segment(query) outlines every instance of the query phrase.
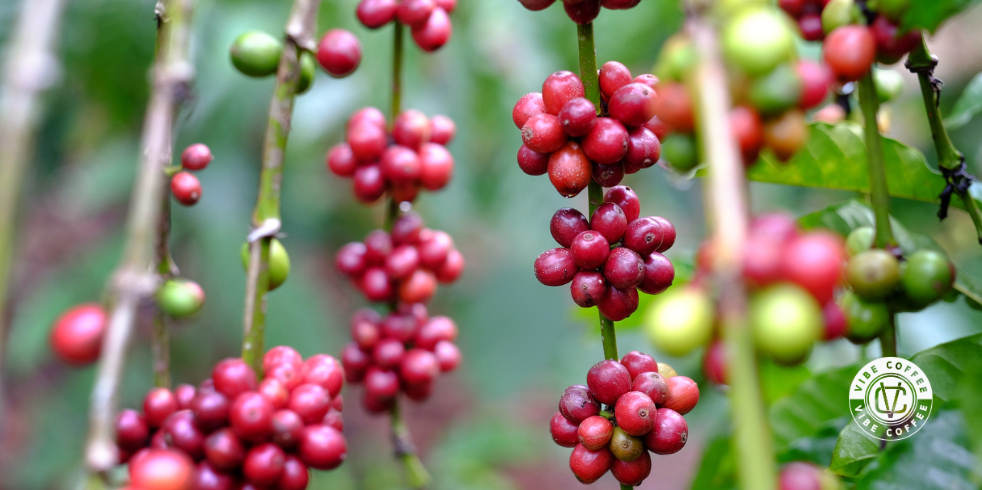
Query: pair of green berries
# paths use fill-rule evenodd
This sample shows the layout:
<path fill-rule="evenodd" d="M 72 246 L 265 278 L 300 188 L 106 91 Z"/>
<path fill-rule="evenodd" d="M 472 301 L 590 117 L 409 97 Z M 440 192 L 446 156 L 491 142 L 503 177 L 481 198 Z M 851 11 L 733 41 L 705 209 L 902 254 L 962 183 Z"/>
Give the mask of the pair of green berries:
<path fill-rule="evenodd" d="M 903 311 L 918 311 L 942 299 L 952 289 L 955 278 L 955 269 L 945 255 L 933 250 L 918 250 L 902 261 L 886 250 L 872 248 L 875 232 L 871 227 L 861 227 L 853 231 L 847 238 L 847 252 L 850 257 L 845 274 L 851 290 L 840 299 L 839 304 L 848 321 L 847 338 L 856 343 L 865 343 L 876 337 L 889 323 L 892 312 Z"/>
<path fill-rule="evenodd" d="M 283 48 L 282 41 L 262 31 L 248 31 L 236 37 L 230 49 L 230 55 L 233 65 L 243 74 L 252 77 L 266 77 L 276 74 Z M 301 75 L 297 93 L 301 94 L 306 92 L 312 85 L 316 72 L 316 63 L 313 55 L 307 51 L 303 51 L 300 58 Z"/>

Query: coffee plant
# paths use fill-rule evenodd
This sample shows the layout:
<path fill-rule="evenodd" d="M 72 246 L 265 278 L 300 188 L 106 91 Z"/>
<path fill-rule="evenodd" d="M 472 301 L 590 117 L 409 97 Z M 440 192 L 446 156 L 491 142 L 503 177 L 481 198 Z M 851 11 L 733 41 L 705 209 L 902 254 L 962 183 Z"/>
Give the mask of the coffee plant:
<path fill-rule="evenodd" d="M 521 0 L 501 3 L 488 0 L 293 0 L 292 5 L 157 0 L 151 25 L 147 3 L 66 7 L 63 0 L 33 0 L 21 3 L 15 23 L 0 13 L 6 65 L 0 88 L 0 378 L 0 452 L 0 489 L 291 490 L 338 488 L 566 488 L 574 486 L 765 490 L 968 489 L 982 482 L 982 430 L 973 417 L 982 406 L 982 335 L 974 324 L 982 305 L 982 284 L 975 277 L 982 232 L 973 117 L 982 111 L 982 73 L 952 97 L 977 45 L 970 14 L 956 21 L 976 0 Z M 78 284 L 58 261 L 71 263 L 98 280 Z M 271 97 L 265 119 L 249 111 L 256 94 Z M 53 159 L 89 167 L 51 175 Z M 143 118 L 138 144 L 119 137 Z M 106 252 L 76 255 L 104 237 Z M 90 169 L 123 153 L 125 165 Z M 947 29 L 961 36 L 954 50 Z"/>

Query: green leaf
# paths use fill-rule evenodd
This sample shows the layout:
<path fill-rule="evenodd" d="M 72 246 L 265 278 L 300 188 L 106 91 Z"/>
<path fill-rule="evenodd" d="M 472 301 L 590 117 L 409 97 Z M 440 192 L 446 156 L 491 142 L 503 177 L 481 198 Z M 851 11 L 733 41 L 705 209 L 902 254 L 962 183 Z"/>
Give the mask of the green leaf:
<path fill-rule="evenodd" d="M 964 377 L 973 377 L 982 376 L 982 334 L 977 334 L 933 347 L 916 354 L 909 360 L 920 367 L 930 381 L 935 399 L 944 403 L 950 402 L 955 398 L 959 384 Z"/>
<path fill-rule="evenodd" d="M 765 402 L 769 405 L 783 398 L 791 393 L 801 384 L 812 377 L 812 373 L 803 365 L 791 366 L 783 366 L 769 360 L 762 360 L 760 364 L 760 373 L 762 393 Z"/>
<path fill-rule="evenodd" d="M 853 423 L 848 423 L 841 432 L 833 450 L 833 456 L 830 468 L 836 474 L 849 477 L 857 477 L 873 460 L 878 454 L 880 447 L 879 442 L 870 437 Z"/>
<path fill-rule="evenodd" d="M 698 490 L 710 488 L 721 490 L 736 489 L 736 463 L 733 457 L 731 436 L 728 432 L 715 438 L 705 447 L 698 471 L 692 481 L 691 489 Z"/>
<path fill-rule="evenodd" d="M 900 23 L 904 31 L 914 28 L 923 28 L 933 33 L 944 21 L 953 16 L 979 2 L 979 0 L 912 0 L 908 9 L 903 16 Z"/>
<path fill-rule="evenodd" d="M 848 393 L 849 384 L 861 366 L 857 364 L 825 372 L 811 378 L 802 383 L 788 396 L 774 403 L 769 410 L 769 418 L 778 450 L 796 440 L 814 435 L 832 421 L 841 419 L 849 416 Z"/>
<path fill-rule="evenodd" d="M 949 131 L 957 129 L 968 123 L 977 114 L 982 111 L 982 73 L 979 73 L 969 82 L 955 103 L 951 113 L 943 122 Z"/>

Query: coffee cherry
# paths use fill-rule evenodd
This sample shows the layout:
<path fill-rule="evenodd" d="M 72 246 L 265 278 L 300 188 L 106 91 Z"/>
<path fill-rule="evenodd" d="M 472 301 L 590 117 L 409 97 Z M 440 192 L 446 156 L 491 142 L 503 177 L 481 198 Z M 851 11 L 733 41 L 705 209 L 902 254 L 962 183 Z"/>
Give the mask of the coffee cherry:
<path fill-rule="evenodd" d="M 116 418 L 115 426 L 116 434 L 116 443 L 122 450 L 134 452 L 144 448 L 150 436 L 150 428 L 144 417 L 140 412 L 130 409 L 123 409 Z"/>
<path fill-rule="evenodd" d="M 640 213 L 640 203 L 637 195 L 629 186 L 617 186 L 607 190 L 604 196 L 604 203 L 613 203 L 619 206 L 624 213 L 628 224 L 639 218 Z"/>
<path fill-rule="evenodd" d="M 655 359 L 651 356 L 638 351 L 630 351 L 621 358 L 620 363 L 628 370 L 631 380 L 639 375 L 646 372 L 657 372 L 658 368 Z"/>
<path fill-rule="evenodd" d="M 243 443 L 230 427 L 226 427 L 218 430 L 209 435 L 205 440 L 203 446 L 205 455 L 209 463 L 215 468 L 221 471 L 233 471 L 240 467 L 245 459 L 247 449 Z"/>
<path fill-rule="evenodd" d="M 346 143 L 340 143 L 331 148 L 327 155 L 326 161 L 328 169 L 334 174 L 340 177 L 349 177 L 353 176 L 358 166 L 358 162 L 355 158 L 350 146 Z"/>
<path fill-rule="evenodd" d="M 550 153 L 555 152 L 561 148 L 567 141 L 567 137 L 563 130 L 563 127 L 558 117 L 550 114 L 538 114 L 529 118 L 522 129 L 522 136 L 525 146 L 534 151 L 541 153 Z"/>
<path fill-rule="evenodd" d="M 353 176 L 353 191 L 356 198 L 363 203 L 369 204 L 378 200 L 385 193 L 385 181 L 380 166 L 375 164 L 371 165 L 367 165 L 357 168 Z"/>
<path fill-rule="evenodd" d="M 854 0 L 831 0 L 826 2 L 821 14 L 823 31 L 827 34 L 840 27 L 858 23 L 860 19 L 861 14 Z"/>
<path fill-rule="evenodd" d="M 259 385 L 257 392 L 267 400 L 275 410 L 281 409 L 286 407 L 290 399 L 290 391 L 284 383 L 275 378 L 265 378 Z"/>
<path fill-rule="evenodd" d="M 449 17 L 448 12 L 441 8 L 436 8 L 423 24 L 416 25 L 412 27 L 412 36 L 417 45 L 423 50 L 427 52 L 433 52 L 445 45 L 450 39 L 452 35 L 452 23 Z"/>
<path fill-rule="evenodd" d="M 299 65 L 300 63 L 300 77 L 296 91 L 297 96 L 307 92 L 312 86 L 316 76 L 316 62 L 314 56 L 305 50 L 300 56 Z"/>
<path fill-rule="evenodd" d="M 807 357 L 815 341 L 822 336 L 822 316 L 819 304 L 804 290 L 794 285 L 783 284 L 770 287 L 757 293 L 751 300 L 749 319 L 757 347 L 781 364 L 797 364 Z"/>
<path fill-rule="evenodd" d="M 418 246 L 420 262 L 423 266 L 432 269 L 436 268 L 442 265 L 453 246 L 453 241 L 449 234 L 442 231 L 435 231 L 427 238 L 421 240 Z"/>
<path fill-rule="evenodd" d="M 206 461 L 201 461 L 196 468 L 192 479 L 191 488 L 195 490 L 233 490 L 236 484 L 235 477 L 222 472 L 215 468 Z"/>
<path fill-rule="evenodd" d="M 663 243 L 665 236 L 664 230 L 660 222 L 652 217 L 647 217 L 630 221 L 622 238 L 624 246 L 636 252 L 641 256 L 646 257 L 655 252 Z"/>
<path fill-rule="evenodd" d="M 542 95 L 546 110 L 549 114 L 558 115 L 563 107 L 572 100 L 577 98 L 581 98 L 585 96 L 585 90 L 582 82 L 577 75 L 569 71 L 559 71 L 547 77 L 542 86 Z"/>
<path fill-rule="evenodd" d="M 595 482 L 607 472 L 614 458 L 610 450 L 605 448 L 595 451 L 591 451 L 581 444 L 577 444 L 574 448 L 570 456 L 570 469 L 579 481 L 584 484 L 589 484 Z M 596 0 L 585 0 L 581 3 L 588 3 Z"/>
<path fill-rule="evenodd" d="M 656 115 L 661 121 L 680 133 L 691 133 L 694 129 L 694 112 L 692 99 L 686 86 L 680 83 L 668 83 L 659 87 L 656 108 Z M 659 132 L 653 130 L 657 136 Z"/>
<path fill-rule="evenodd" d="M 712 334 L 714 318 L 715 318 L 713 305 L 705 292 L 696 288 L 684 288 L 666 293 L 660 300 L 656 301 L 646 314 L 644 322 L 647 334 L 653 343 L 668 354 L 677 357 L 681 357 L 696 348 L 707 344 Z"/>
<path fill-rule="evenodd" d="M 892 292 L 900 281 L 900 268 L 899 263 L 894 255 L 882 249 L 870 249 L 862 252 L 849 259 L 846 269 L 846 280 L 855 293 L 862 298 L 869 300 L 883 299 Z"/>
<path fill-rule="evenodd" d="M 397 0 L 361 0 L 358 5 L 356 11 L 356 15 L 363 25 L 371 29 L 377 29 L 391 22 L 395 17 L 398 5 Z"/>
<path fill-rule="evenodd" d="M 906 297 L 918 304 L 926 305 L 939 300 L 950 291 L 953 286 L 956 274 L 954 267 L 951 263 L 942 253 L 931 250 L 920 250 L 910 255 L 903 270 L 902 283 Z"/>
<path fill-rule="evenodd" d="M 632 77 L 628 68 L 620 62 L 614 61 L 608 61 L 602 65 L 599 75 L 599 82 L 602 95 L 606 99 L 610 99 L 615 92 L 622 87 L 632 82 Z"/>
<path fill-rule="evenodd" d="M 610 252 L 610 246 L 606 239 L 599 233 L 595 231 L 589 230 L 582 232 L 576 236 L 570 246 L 570 249 L 575 265 L 581 269 L 588 270 L 596 269 L 602 266 L 606 260 Z"/>
<path fill-rule="evenodd" d="M 798 462 L 792 462 L 782 468 L 779 475 L 779 490 L 822 490 L 824 489 L 833 490 L 839 487 L 837 479 L 834 486 L 829 486 L 823 485 L 822 478 L 822 471 L 818 468 L 810 463 Z"/>
<path fill-rule="evenodd" d="M 788 160 L 800 149 L 805 145 L 808 135 L 808 127 L 803 113 L 797 110 L 792 110 L 784 113 L 778 117 L 765 123 L 763 136 L 765 145 L 771 149 L 779 160 L 784 161 Z"/>
<path fill-rule="evenodd" d="M 395 145 L 389 147 L 382 156 L 381 163 L 381 169 L 386 178 L 395 185 L 406 184 L 410 184 L 419 179 L 421 172 L 420 160 L 418 154 L 414 151 L 406 147 Z"/>
<path fill-rule="evenodd" d="M 798 105 L 800 109 L 807 110 L 816 107 L 824 101 L 828 93 L 831 80 L 831 76 L 828 69 L 824 66 L 813 62 L 809 60 L 802 60 L 797 63 L 796 68 L 798 75 L 802 82 L 802 93 Z"/>
<path fill-rule="evenodd" d="M 666 400 L 659 407 L 672 409 L 680 415 L 684 415 L 688 413 L 697 405 L 700 395 L 698 385 L 690 378 L 683 376 L 677 375 L 665 380 L 668 386 L 668 395 Z"/>
<path fill-rule="evenodd" d="M 706 376 L 710 381 L 718 385 L 728 385 L 728 356 L 725 345 L 717 339 L 707 348 L 703 358 L 703 369 Z"/>
<path fill-rule="evenodd" d="M 433 0 L 402 0 L 397 9 L 397 17 L 400 22 L 407 25 L 414 26 L 419 25 L 425 22 L 436 8 L 436 2 Z"/>
<path fill-rule="evenodd" d="M 623 461 L 619 459 L 614 459 L 611 464 L 610 469 L 615 478 L 621 483 L 627 485 L 638 486 L 650 475 L 651 469 L 651 455 L 646 451 L 642 451 L 639 457 L 632 461 Z"/>
<path fill-rule="evenodd" d="M 598 117 L 594 122 L 592 129 L 582 140 L 583 151 L 589 159 L 600 164 L 612 164 L 622 160 L 627 155 L 629 143 L 629 136 L 627 130 L 622 123 L 615 119 L 606 117 Z"/>
<path fill-rule="evenodd" d="M 582 97 L 577 97 L 566 103 L 558 113 L 558 117 L 566 134 L 572 137 L 579 137 L 584 136 L 589 133 L 593 126 L 597 117 L 595 105 L 587 99 Z"/>
<path fill-rule="evenodd" d="M 573 197 L 577 195 L 584 189 L 588 187 L 592 177 L 592 164 L 585 154 L 581 145 L 574 141 L 569 141 L 549 156 L 548 170 L 550 181 L 560 194 L 565 197 Z"/>
<path fill-rule="evenodd" d="M 673 133 L 661 140 L 662 158 L 667 161 L 672 168 L 680 172 L 687 172 L 696 167 L 699 163 L 696 152 L 695 144 L 692 138 L 685 134 Z"/>
<path fill-rule="evenodd" d="M 400 367 L 400 373 L 404 381 L 411 384 L 423 384 L 432 382 L 438 376 L 441 371 L 438 361 L 434 354 L 426 350 L 416 348 L 408 351 L 403 358 Z"/>
<path fill-rule="evenodd" d="M 143 490 L 185 490 L 190 487 L 193 480 L 195 467 L 193 461 L 181 451 L 168 449 L 150 449 L 138 459 L 134 458 L 129 466 L 130 486 Z"/>
<path fill-rule="evenodd" d="M 521 97 L 513 108 L 512 115 L 513 121 L 519 129 L 522 129 L 528 120 L 532 117 L 537 115 L 546 113 L 546 108 L 542 93 L 533 92 Z"/>
<path fill-rule="evenodd" d="M 243 470 L 243 475 L 252 483 L 256 485 L 272 485 L 278 482 L 283 473 L 286 456 L 282 449 L 278 446 L 271 443 L 266 443 L 254 447 L 249 450 L 242 466 Z"/>
<path fill-rule="evenodd" d="M 802 82 L 795 68 L 788 64 L 782 64 L 770 72 L 755 79 L 750 85 L 748 91 L 749 102 L 763 115 L 776 115 L 799 104 L 803 89 Z"/>
<path fill-rule="evenodd" d="M 570 286 L 572 298 L 577 305 L 585 308 L 597 305 L 602 298 L 606 289 L 606 282 L 601 273 L 590 271 L 579 271 L 574 277 Z"/>
<path fill-rule="evenodd" d="M 599 416 L 591 416 L 581 422 L 577 430 L 577 435 L 579 443 L 591 450 L 596 451 L 606 447 L 610 441 L 615 427 L 606 418 Z"/>
<path fill-rule="evenodd" d="M 346 141 L 351 148 L 354 156 L 359 162 L 368 162 L 380 158 L 387 147 L 387 136 L 384 127 L 378 125 L 374 123 L 364 122 L 353 125 L 349 124 L 346 134 Z"/>
<path fill-rule="evenodd" d="M 232 428 L 239 437 L 246 441 L 256 443 L 264 440 L 272 434 L 272 416 L 274 411 L 273 407 L 267 400 L 257 393 L 253 392 L 246 392 L 237 397 L 230 408 L 229 415 L 229 420 Z"/>
<path fill-rule="evenodd" d="M 209 430 L 216 429 L 225 425 L 227 421 L 230 404 L 229 399 L 220 393 L 212 391 L 199 391 L 191 401 L 190 408 L 194 414 L 196 423 L 204 429 Z"/>
<path fill-rule="evenodd" d="M 552 217 L 550 223 L 550 232 L 559 245 L 568 248 L 570 247 L 574 238 L 580 233 L 589 229 L 589 222 L 581 212 L 573 208 L 560 208 Z"/>
<path fill-rule="evenodd" d="M 367 269 L 361 279 L 360 287 L 367 300 L 377 302 L 388 301 L 394 294 L 390 280 L 383 267 L 372 267 Z"/>
<path fill-rule="evenodd" d="M 258 385 L 256 374 L 246 362 L 239 358 L 228 358 L 219 362 L 212 370 L 211 378 L 214 382 L 215 390 L 227 397 L 233 400 L 241 394 L 250 391 L 255 391 Z"/>
<path fill-rule="evenodd" d="M 564 417 L 559 411 L 555 413 L 550 422 L 550 432 L 555 443 L 560 446 L 565 447 L 574 447 L 579 443 L 578 434 L 578 425 L 571 422 Z"/>
<path fill-rule="evenodd" d="M 612 454 L 617 460 L 628 461 L 633 461 L 640 457 L 641 454 L 645 452 L 645 447 L 642 438 L 628 434 L 623 428 L 618 426 L 614 428 L 608 447 Z"/>
<path fill-rule="evenodd" d="M 848 328 L 845 314 L 837 303 L 830 301 L 823 308 L 823 324 L 824 328 L 823 335 L 823 340 L 829 341 L 837 339 L 843 336 Z"/>
<path fill-rule="evenodd" d="M 651 167 L 659 160 L 661 153 L 661 145 L 655 134 L 645 127 L 637 127 L 629 131 L 628 136 L 628 151 L 624 158 L 625 164 L 638 169 Z"/>
<path fill-rule="evenodd" d="M 657 94 L 652 88 L 640 83 L 629 83 L 616 91 L 610 98 L 608 107 L 611 116 L 627 126 L 639 126 L 654 117 L 657 109 Z"/>
<path fill-rule="evenodd" d="M 301 440 L 298 455 L 303 463 L 313 468 L 321 470 L 330 470 L 336 468 L 346 459 L 347 447 L 344 436 L 334 428 L 322 425 L 312 425 L 305 428 Z"/>
<path fill-rule="evenodd" d="M 526 9 L 533 11 L 539 11 L 549 7 L 556 1 L 554 0 L 518 0 Z"/>
<path fill-rule="evenodd" d="M 423 349 L 432 350 L 438 342 L 445 340 L 452 341 L 456 339 L 458 332 L 458 328 L 452 319 L 444 316 L 434 316 L 421 326 L 415 337 L 415 345 Z"/>
<path fill-rule="evenodd" d="M 201 143 L 196 143 L 185 148 L 181 156 L 181 164 L 184 169 L 194 171 L 203 170 L 214 158 L 208 146 Z"/>
<path fill-rule="evenodd" d="M 190 316 L 198 312 L 203 305 L 205 297 L 202 288 L 196 283 L 192 281 L 178 280 L 167 280 L 160 288 L 157 293 L 157 303 L 164 312 L 170 316 L 178 319 Z"/>
<path fill-rule="evenodd" d="M 642 259 L 637 253 L 624 247 L 618 247 L 610 251 L 603 267 L 603 274 L 608 283 L 615 288 L 621 289 L 636 288 L 644 280 L 646 268 Z"/>
<path fill-rule="evenodd" d="M 840 81 L 855 81 L 865 75 L 870 69 L 876 54 L 876 45 L 874 37 L 865 26 L 849 25 L 840 27 L 831 32 L 826 38 L 823 45 L 823 54 L 825 62 Z"/>
<path fill-rule="evenodd" d="M 195 417 L 191 411 L 185 409 L 173 413 L 165 420 L 161 427 L 161 431 L 168 446 L 183 451 L 196 460 L 203 458 L 203 445 L 205 436 L 195 424 Z"/>
<path fill-rule="evenodd" d="M 623 289 L 619 289 L 612 287 L 607 287 L 602 298 L 597 304 L 598 310 L 607 318 L 613 321 L 621 321 L 627 318 L 637 310 L 639 303 L 639 297 L 636 288 Z"/>
<path fill-rule="evenodd" d="M 722 35 L 722 44 L 724 57 L 747 75 L 755 76 L 770 72 L 780 64 L 792 57 L 795 51 L 794 37 L 780 13 L 770 9 L 748 9 L 746 13 L 729 22 Z"/>
<path fill-rule="evenodd" d="M 745 106 L 737 106 L 730 111 L 729 116 L 729 122 L 731 130 L 738 144 L 746 163 L 748 155 L 755 155 L 762 145 L 763 133 L 763 124 L 758 113 L 754 110 Z"/>
<path fill-rule="evenodd" d="M 430 141 L 432 134 L 432 123 L 421 111 L 411 109 L 402 112 L 396 118 L 393 124 L 392 137 L 396 144 L 404 146 L 414 150 L 418 149 L 425 143 Z"/>
<path fill-rule="evenodd" d="M 304 362 L 301 372 L 304 383 L 310 383 L 318 385 L 325 389 L 331 398 L 337 397 L 341 390 L 343 383 L 343 369 L 340 364 L 334 357 L 323 354 L 317 354 L 309 358 Z"/>
<path fill-rule="evenodd" d="M 152 428 L 159 428 L 169 416 L 179 409 L 176 397 L 171 391 L 165 388 L 154 388 L 148 392 L 143 401 L 143 411 L 146 419 L 146 423 Z"/>
<path fill-rule="evenodd" d="M 656 409 L 655 404 L 649 396 L 637 391 L 629 391 L 616 400 L 615 411 L 615 416 L 618 426 L 628 434 L 635 436 L 642 436 L 652 430 L 655 424 Z"/>
<path fill-rule="evenodd" d="M 603 165 L 593 162 L 591 164 L 593 181 L 603 187 L 612 187 L 620 184 L 627 170 L 624 164 L 618 163 L 607 165 Z"/>
<path fill-rule="evenodd" d="M 574 3 L 564 1 L 563 6 L 568 17 L 576 24 L 581 25 L 591 23 L 599 14 L 601 6 L 599 0 L 584 0 Z"/>
<path fill-rule="evenodd" d="M 641 126 L 651 131 L 661 142 L 666 137 L 671 130 L 671 127 L 657 116 L 655 116 Z"/>
<path fill-rule="evenodd" d="M 171 191 L 177 201 L 186 206 L 191 206 L 198 202 L 201 197 L 202 191 L 201 185 L 197 177 L 187 172 L 179 172 L 172 177 L 171 182 Z"/>
<path fill-rule="evenodd" d="M 796 283 L 811 293 L 819 303 L 824 303 L 832 299 L 834 287 L 839 283 L 842 274 L 843 248 L 842 240 L 838 236 L 823 232 L 815 232 L 796 238 L 788 243 L 784 253 L 782 267 L 783 275 L 786 279 Z"/>
<path fill-rule="evenodd" d="M 249 31 L 240 35 L 234 40 L 230 50 L 231 60 L 236 69 L 247 76 L 256 77 L 263 77 L 271 75 L 276 72 L 283 47 L 282 42 L 269 34 L 259 31 Z"/>
<path fill-rule="evenodd" d="M 388 276 L 394 279 L 402 279 L 413 273 L 419 265 L 419 255 L 417 249 L 411 245 L 401 245 L 396 247 L 390 255 L 385 258 L 385 269 Z"/>
<path fill-rule="evenodd" d="M 885 303 L 881 301 L 870 301 L 864 300 L 849 290 L 839 301 L 839 305 L 846 317 L 847 330 L 845 336 L 852 342 L 856 344 L 864 344 L 876 338 L 889 322 L 890 312 Z"/>
<path fill-rule="evenodd" d="M 55 321 L 50 334 L 49 341 L 52 350 L 60 360 L 70 365 L 81 366 L 93 363 L 99 358 L 103 337 L 107 327 L 107 317 L 101 306 L 97 304 L 84 304 L 75 307 L 65 312 Z"/>
<path fill-rule="evenodd" d="M 276 490 L 306 490 L 309 480 L 309 472 L 307 466 L 297 457 L 293 455 L 286 455 L 282 474 L 276 485 Z"/>
<path fill-rule="evenodd" d="M 654 453 L 663 455 L 675 453 L 682 449 L 687 441 L 688 435 L 688 430 L 686 421 L 682 416 L 673 410 L 668 408 L 659 408 L 657 411 L 656 423 L 655 428 L 644 437 L 645 446 Z"/>
<path fill-rule="evenodd" d="M 649 294 L 659 294 L 665 291 L 672 285 L 675 275 L 675 270 L 673 265 L 670 260 L 663 255 L 657 252 L 653 252 L 644 259 L 644 266 L 645 270 L 643 279 L 637 287 L 639 291 Z"/>
<path fill-rule="evenodd" d="M 307 424 L 315 423 L 321 420 L 326 414 L 331 404 L 331 398 L 327 391 L 319 385 L 306 383 L 296 387 L 289 395 L 289 400 L 287 408 L 298 415 Z"/>
<path fill-rule="evenodd" d="M 286 280 L 289 275 L 290 267 L 290 260 L 285 248 L 278 239 L 273 238 L 270 242 L 269 255 L 269 291 L 276 289 Z M 357 250 L 351 249 L 344 258 L 345 262 L 344 267 L 349 267 L 355 270 L 358 265 L 356 261 Z M 241 257 L 244 269 L 248 272 L 248 267 L 250 260 L 249 243 L 244 243 L 241 249 Z M 343 270 L 339 265 L 339 269 Z"/>
<path fill-rule="evenodd" d="M 622 208 L 615 203 L 606 202 L 598 207 L 591 216 L 590 223 L 591 229 L 598 232 L 606 238 L 608 242 L 612 244 L 620 241 L 627 228 L 627 218 Z"/>
<path fill-rule="evenodd" d="M 559 410 L 563 416 L 571 422 L 577 425 L 585 419 L 600 413 L 600 405 L 586 385 L 574 385 L 567 388 L 562 395 L 559 402 Z"/>
<path fill-rule="evenodd" d="M 615 360 L 605 360 L 597 363 L 589 370 L 587 377 L 587 384 L 594 397 L 599 401 L 607 405 L 613 405 L 621 396 L 630 391 L 631 379 L 628 369 Z"/>
<path fill-rule="evenodd" d="M 549 286 L 559 286 L 564 285 L 572 281 L 574 275 L 578 272 L 578 268 L 569 249 L 563 248 L 555 248 L 543 253 L 535 260 L 534 267 L 534 271 L 537 279 L 543 284 Z"/>
<path fill-rule="evenodd" d="M 664 404 L 668 397 L 669 386 L 664 377 L 657 372 L 652 371 L 640 373 L 635 377 L 632 383 L 631 391 L 644 393 L 657 405 Z"/>
<path fill-rule="evenodd" d="M 348 31 L 341 29 L 332 29 L 325 33 L 318 44 L 316 54 L 317 61 L 328 74 L 334 77 L 343 77 L 353 73 L 360 63 L 362 51 L 360 42 L 355 35 Z"/>
<path fill-rule="evenodd" d="M 404 393 L 409 400 L 420 402 L 427 400 L 432 393 L 434 383 L 430 382 L 420 384 L 403 383 L 402 388 Z"/>
<path fill-rule="evenodd" d="M 462 361 L 462 355 L 459 349 L 456 345 L 449 341 L 444 340 L 439 342 L 433 347 L 433 352 L 436 357 L 441 372 L 450 372 L 456 369 Z"/>
<path fill-rule="evenodd" d="M 920 42 L 921 36 L 919 29 L 914 29 L 902 34 L 897 24 L 891 22 L 883 16 L 878 16 L 870 26 L 869 30 L 875 40 L 877 61 L 884 64 L 892 64 L 897 62 Z"/>
<path fill-rule="evenodd" d="M 550 155 L 533 151 L 523 144 L 520 148 L 518 154 L 517 159 L 520 169 L 528 175 L 536 176 L 545 174 L 547 172 Z"/>

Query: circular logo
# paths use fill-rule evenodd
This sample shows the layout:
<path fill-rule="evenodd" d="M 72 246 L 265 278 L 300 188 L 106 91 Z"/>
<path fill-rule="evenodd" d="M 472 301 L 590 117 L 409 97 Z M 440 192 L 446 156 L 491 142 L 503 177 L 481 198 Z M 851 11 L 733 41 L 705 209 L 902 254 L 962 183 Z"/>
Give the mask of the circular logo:
<path fill-rule="evenodd" d="M 887 441 L 894 441 L 904 439 L 914 434 L 924 425 L 931 413 L 933 404 L 933 393 L 930 382 L 921 369 L 915 364 L 905 359 L 893 357 L 886 357 L 874 360 L 863 367 L 856 375 L 851 383 L 849 400 L 852 417 L 862 430 L 875 438 Z"/>

